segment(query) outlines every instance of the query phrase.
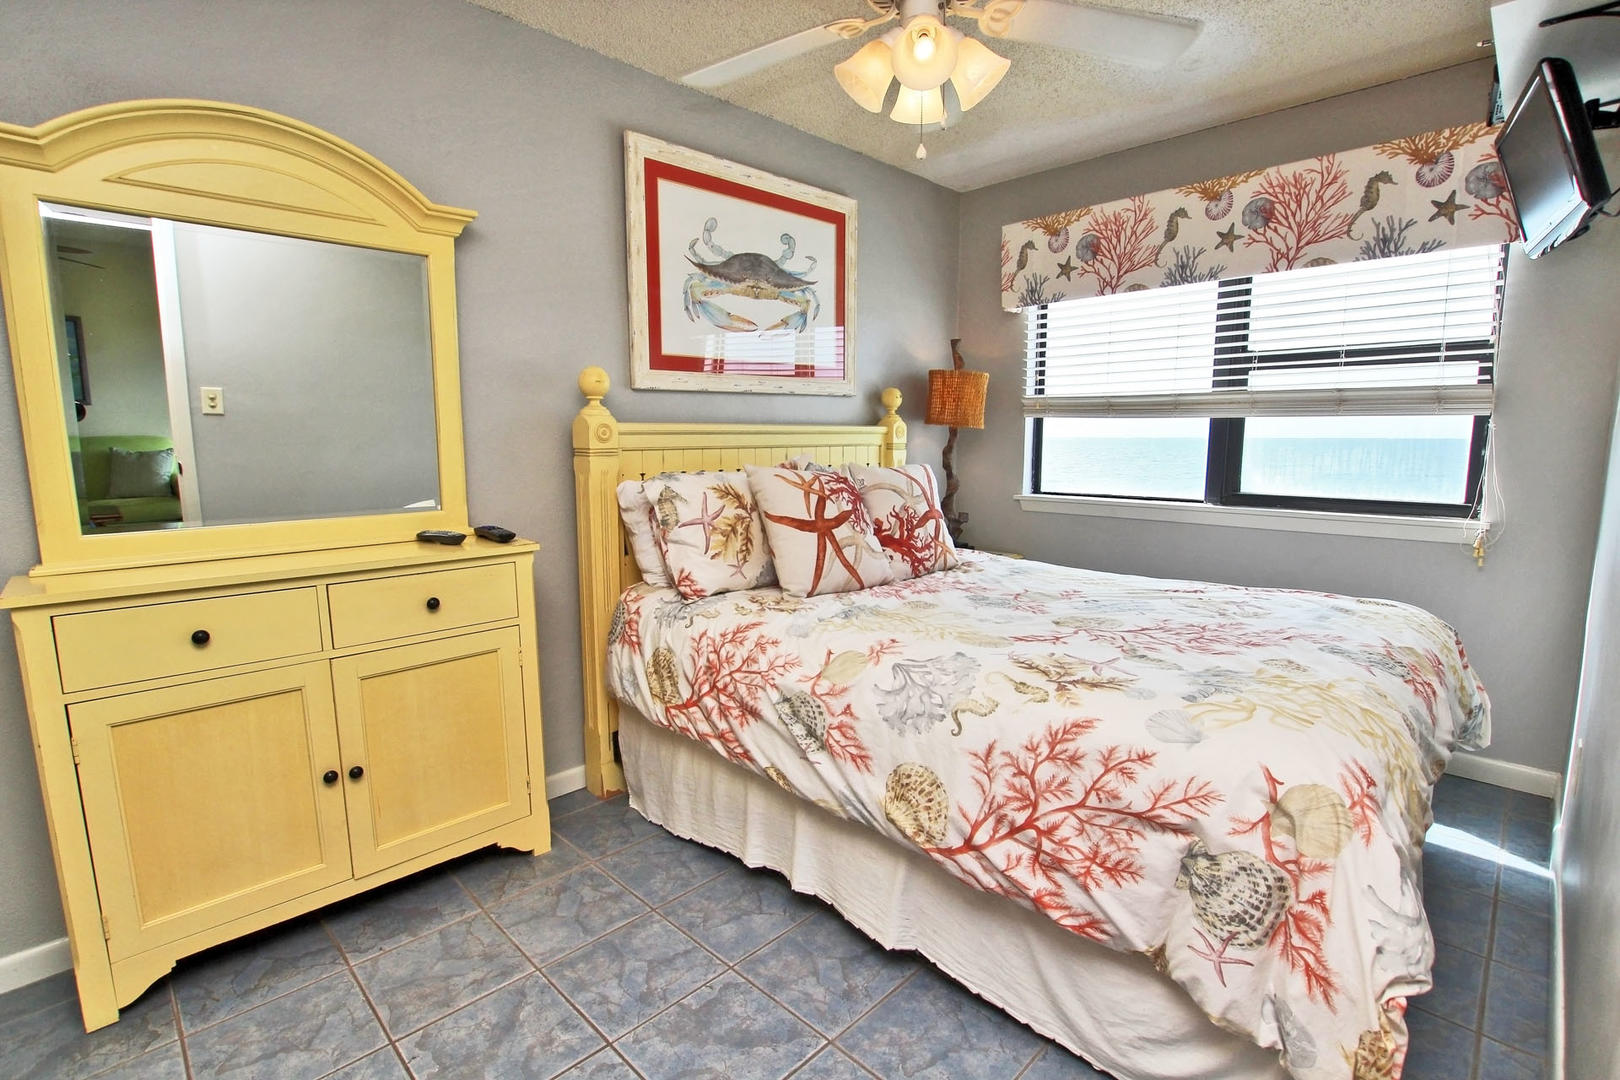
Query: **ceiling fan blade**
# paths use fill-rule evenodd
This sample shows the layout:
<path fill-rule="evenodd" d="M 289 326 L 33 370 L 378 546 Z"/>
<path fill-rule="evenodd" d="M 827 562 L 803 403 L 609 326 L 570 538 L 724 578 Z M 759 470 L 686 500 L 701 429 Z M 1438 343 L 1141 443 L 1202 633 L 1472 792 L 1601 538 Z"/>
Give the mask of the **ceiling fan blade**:
<path fill-rule="evenodd" d="M 1142 66 L 1164 67 L 1180 57 L 1199 35 L 1202 24 L 1191 20 L 1064 3 L 1057 0 L 1027 0 L 1011 21 L 1005 36 L 1011 39 L 1045 44 Z"/>
<path fill-rule="evenodd" d="M 853 35 L 834 30 L 850 20 L 814 27 L 766 44 L 691 72 L 681 77 L 681 83 L 700 89 L 712 89 L 738 80 L 774 65 L 845 39 Z"/>

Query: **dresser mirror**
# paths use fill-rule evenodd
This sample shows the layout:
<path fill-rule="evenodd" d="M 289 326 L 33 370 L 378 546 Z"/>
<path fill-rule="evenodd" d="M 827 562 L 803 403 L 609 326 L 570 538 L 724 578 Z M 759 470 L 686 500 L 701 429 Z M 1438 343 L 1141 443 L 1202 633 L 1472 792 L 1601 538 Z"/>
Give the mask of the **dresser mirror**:
<path fill-rule="evenodd" d="M 473 214 L 433 204 L 387 167 L 333 136 L 268 112 L 214 103 L 158 101 L 102 106 L 30 129 L 0 124 L 0 275 L 39 532 L 43 574 L 407 540 L 422 528 L 466 528 L 455 325 L 452 241 Z"/>
<path fill-rule="evenodd" d="M 40 205 L 46 247 L 53 255 L 51 293 L 60 340 L 64 414 L 82 532 L 146 530 L 439 509 L 425 257 L 415 255 L 52 204 Z"/>

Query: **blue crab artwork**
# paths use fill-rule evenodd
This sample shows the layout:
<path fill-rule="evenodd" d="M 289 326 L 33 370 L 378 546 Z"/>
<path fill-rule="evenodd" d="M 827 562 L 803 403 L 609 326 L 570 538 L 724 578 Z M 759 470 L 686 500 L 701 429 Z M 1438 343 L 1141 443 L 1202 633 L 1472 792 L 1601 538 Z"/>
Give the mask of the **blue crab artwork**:
<path fill-rule="evenodd" d="M 700 243 L 710 252 L 713 261 L 705 261 L 698 251 L 699 239 L 691 240 L 686 259 L 697 269 L 684 281 L 685 311 L 692 322 L 700 318 L 724 330 L 743 331 L 789 329 L 801 333 L 819 313 L 819 299 L 808 276 L 815 268 L 816 258 L 805 255 L 809 265 L 797 271 L 786 268 L 793 259 L 797 243 L 792 235 L 784 232 L 779 239 L 785 248 L 776 260 L 757 252 L 732 253 L 714 242 L 713 237 L 719 222 L 712 216 L 705 222 Z M 712 298 L 726 296 L 781 302 L 793 308 L 775 323 L 762 329 L 754 320 L 728 309 Z"/>

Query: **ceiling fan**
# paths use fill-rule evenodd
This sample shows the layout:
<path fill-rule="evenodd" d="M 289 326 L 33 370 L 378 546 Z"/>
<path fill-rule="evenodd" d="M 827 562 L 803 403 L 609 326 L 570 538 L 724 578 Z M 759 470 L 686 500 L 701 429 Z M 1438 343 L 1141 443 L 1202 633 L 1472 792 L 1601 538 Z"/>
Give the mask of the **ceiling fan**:
<path fill-rule="evenodd" d="M 1147 67 L 1164 67 L 1181 55 L 1198 35 L 1202 26 L 1197 21 L 1047 0 L 866 0 L 874 16 L 841 19 L 793 34 L 683 75 L 684 84 L 703 89 L 717 88 L 822 47 L 854 38 L 893 20 L 900 23 L 833 68 L 838 81 L 849 96 L 869 112 L 878 113 L 891 106 L 890 118 L 902 123 L 932 126 L 973 107 L 996 86 L 1011 62 L 944 23 L 947 17 L 975 20 L 987 37 L 1039 43 Z M 947 81 L 952 89 L 953 104 L 942 91 Z"/>

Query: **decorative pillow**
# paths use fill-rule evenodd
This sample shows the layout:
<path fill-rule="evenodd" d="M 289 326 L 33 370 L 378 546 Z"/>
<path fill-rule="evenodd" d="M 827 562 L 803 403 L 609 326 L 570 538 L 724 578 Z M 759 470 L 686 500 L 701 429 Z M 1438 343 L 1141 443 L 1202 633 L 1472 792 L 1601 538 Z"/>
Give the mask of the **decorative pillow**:
<path fill-rule="evenodd" d="M 870 518 L 852 481 L 845 474 L 827 469 L 804 470 L 747 466 L 749 484 L 759 505 L 778 578 L 785 593 L 802 596 L 859 590 L 893 581 L 893 573 L 872 530 Z"/>
<path fill-rule="evenodd" d="M 873 521 L 874 532 L 893 569 L 895 580 L 904 580 L 957 566 L 959 559 L 940 510 L 938 487 L 931 469 L 925 463 L 893 468 L 852 464 L 846 467 Z"/>
<path fill-rule="evenodd" d="M 645 583 L 665 588 L 671 582 L 656 537 L 656 521 L 652 505 L 643 489 L 643 480 L 627 480 L 619 484 L 616 490 L 618 504 L 631 549 Z"/>
<path fill-rule="evenodd" d="M 172 448 L 160 450 L 135 451 L 112 447 L 109 451 L 109 477 L 107 499 L 166 497 L 173 495 L 169 478 L 173 472 L 174 452 Z"/>
<path fill-rule="evenodd" d="M 799 470 L 808 470 L 821 467 L 813 459 L 813 455 L 807 453 L 796 456 L 780 463 L 779 468 Z"/>
<path fill-rule="evenodd" d="M 684 597 L 691 599 L 774 583 L 770 557 L 746 474 L 738 470 L 703 473 L 667 474 L 644 482 L 643 490 L 654 511 L 655 533 L 671 582 Z"/>

